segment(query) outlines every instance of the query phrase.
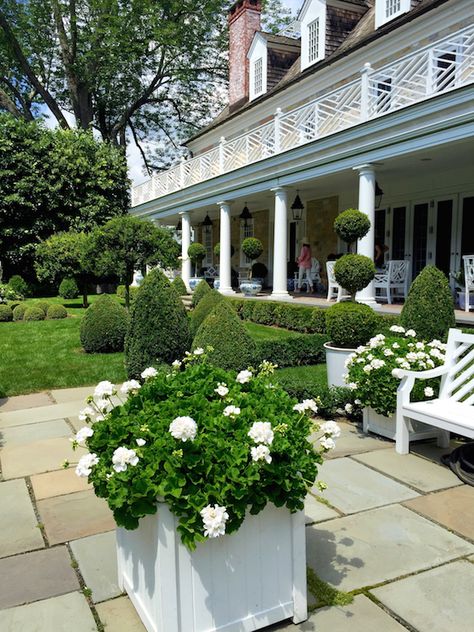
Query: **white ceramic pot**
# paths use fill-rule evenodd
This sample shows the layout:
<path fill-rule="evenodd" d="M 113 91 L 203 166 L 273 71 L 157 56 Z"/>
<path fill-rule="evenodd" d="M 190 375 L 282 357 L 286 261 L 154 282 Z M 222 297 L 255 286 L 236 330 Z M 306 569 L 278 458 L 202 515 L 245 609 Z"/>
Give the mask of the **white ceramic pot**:
<path fill-rule="evenodd" d="M 262 289 L 262 283 L 257 279 L 249 279 L 240 282 L 240 289 L 242 293 L 246 296 L 256 296 Z"/>
<path fill-rule="evenodd" d="M 204 277 L 191 277 L 189 281 L 189 286 L 191 290 L 192 292 Z"/>
<path fill-rule="evenodd" d="M 378 413 L 370 407 L 363 408 L 363 430 L 366 435 L 369 431 L 389 439 L 395 440 L 396 436 L 396 415 L 394 414 L 388 417 Z M 409 436 L 409 441 L 433 438 L 438 438 L 439 434 L 439 430 L 431 426 L 415 420 L 410 421 Z"/>
<path fill-rule="evenodd" d="M 127 592 L 148 632 L 250 632 L 292 617 L 295 624 L 307 619 L 305 525 L 304 512 L 291 513 L 285 508 L 277 508 L 270 503 L 256 516 L 249 515 L 236 533 L 198 543 L 196 550 L 191 552 L 182 543 L 176 529 L 178 521 L 165 504 L 158 504 L 158 514 L 142 518 L 138 529 L 131 531 L 117 528 L 118 575 L 120 587 Z"/>
<path fill-rule="evenodd" d="M 213 284 L 214 289 L 219 290 L 220 286 L 220 280 L 219 278 L 215 278 Z"/>
<path fill-rule="evenodd" d="M 343 376 L 347 373 L 345 362 L 351 354 L 355 352 L 355 349 L 340 348 L 333 346 L 331 342 L 323 344 L 326 351 L 326 358 L 327 372 L 328 386 L 337 386 L 335 387 L 347 386 Z"/>

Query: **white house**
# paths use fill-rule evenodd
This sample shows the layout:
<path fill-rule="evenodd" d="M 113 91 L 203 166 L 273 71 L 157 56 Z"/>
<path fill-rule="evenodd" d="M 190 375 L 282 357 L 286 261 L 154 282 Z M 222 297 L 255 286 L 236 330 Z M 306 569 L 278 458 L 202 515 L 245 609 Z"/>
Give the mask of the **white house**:
<path fill-rule="evenodd" d="M 335 216 L 345 208 L 358 207 L 372 219 L 372 231 L 359 245 L 359 251 L 372 257 L 376 239 L 387 246 L 390 259 L 409 259 L 413 277 L 430 262 L 447 272 L 461 269 L 461 255 L 474 253 L 474 0 L 306 0 L 300 9 L 297 22 L 277 36 L 263 33 L 260 24 L 260 0 L 238 0 L 229 11 L 230 57 L 229 105 L 215 120 L 186 143 L 193 157 L 133 189 L 133 215 L 159 219 L 164 224 L 182 223 L 183 278 L 188 284 L 191 266 L 186 254 L 192 227 L 209 252 L 205 264 L 219 266 L 221 292 L 231 293 L 231 267 L 237 270 L 249 266 L 239 246 L 245 236 L 256 235 L 266 247 L 261 260 L 267 266 L 274 297 L 287 298 L 287 281 L 303 235 L 309 235 L 313 252 L 322 264 L 340 248 L 332 228 Z M 291 207 L 297 192 L 305 204 L 300 222 Z M 374 298 L 374 286 L 368 286 L 360 298 L 370 304 Z M 221 242 L 219 261 L 213 255 L 213 246 Z M 249 209 L 251 218 L 241 219 L 244 206 Z M 229 243 L 236 249 L 231 259 Z"/>

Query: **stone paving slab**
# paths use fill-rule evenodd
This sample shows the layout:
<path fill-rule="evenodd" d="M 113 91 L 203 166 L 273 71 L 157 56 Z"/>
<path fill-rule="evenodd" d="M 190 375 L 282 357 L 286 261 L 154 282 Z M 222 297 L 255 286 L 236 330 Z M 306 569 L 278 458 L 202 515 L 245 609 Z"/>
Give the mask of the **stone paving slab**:
<path fill-rule="evenodd" d="M 129 598 L 124 596 L 113 600 L 100 603 L 96 607 L 100 620 L 104 624 L 106 632 L 147 632 Z"/>
<path fill-rule="evenodd" d="M 105 500 L 96 497 L 93 491 L 84 491 L 67 495 L 44 499 L 37 502 L 37 506 L 50 544 L 56 544 L 112 530 L 116 527 L 114 520 Z"/>
<path fill-rule="evenodd" d="M 312 494 L 307 494 L 305 501 L 305 519 L 307 524 L 326 520 L 338 517 L 340 517 L 339 513 L 325 504 L 317 500 Z"/>
<path fill-rule="evenodd" d="M 65 459 L 67 459 L 72 463 L 77 463 L 80 455 L 84 450 L 81 448 L 74 452 L 71 447 L 71 443 L 67 437 L 47 439 L 27 444 L 3 448 L 0 455 L 0 459 L 4 478 L 8 479 L 22 477 L 60 469 Z"/>
<path fill-rule="evenodd" d="M 392 505 L 306 527 L 308 563 L 318 576 L 339 589 L 348 591 L 369 586 L 432 567 L 465 555 L 474 554 L 474 545 L 451 533 L 400 505 Z"/>
<path fill-rule="evenodd" d="M 467 485 L 461 485 L 461 486 L 448 490 L 421 497 L 403 504 L 420 513 L 467 538 L 474 540 L 474 488 Z"/>
<path fill-rule="evenodd" d="M 68 594 L 0 611 L 0 631 L 5 632 L 97 632 L 97 626 L 84 596 L 77 592 Z"/>
<path fill-rule="evenodd" d="M 92 489 L 92 485 L 88 483 L 86 478 L 76 476 L 74 467 L 46 473 L 35 475 L 31 477 L 31 482 L 36 500 L 59 496 L 81 491 Z"/>
<path fill-rule="evenodd" d="M 400 580 L 373 590 L 373 594 L 384 604 L 419 632 L 466 632 L 474 627 L 474 601 L 472 597 L 474 582 L 474 566 L 463 559 L 428 571 L 421 574 Z"/>
<path fill-rule="evenodd" d="M 84 406 L 82 400 L 58 404 L 47 405 L 29 410 L 17 410 L 9 412 L 0 412 L 0 428 L 5 428 L 27 424 L 66 418 L 72 415 L 77 415 L 79 410 Z"/>
<path fill-rule="evenodd" d="M 357 424 L 338 420 L 337 422 L 341 429 L 341 435 L 337 440 L 335 449 L 327 454 L 326 458 L 332 459 L 366 452 L 372 450 L 389 449 L 393 447 L 393 443 L 382 438 L 364 434 L 361 429 Z M 313 436 L 319 436 L 319 433 Z"/>
<path fill-rule="evenodd" d="M 37 441 L 54 438 L 67 437 L 72 436 L 72 431 L 65 420 L 55 420 L 13 427 L 0 430 L 0 447 L 9 447 L 31 443 Z"/>
<path fill-rule="evenodd" d="M 0 608 L 6 608 L 55 596 L 78 590 L 80 586 L 75 573 L 71 566 L 71 559 L 66 547 L 56 547 L 0 559 Z"/>
<path fill-rule="evenodd" d="M 421 441 L 410 444 L 410 452 L 416 454 L 436 463 L 441 464 L 441 457 L 458 447 L 466 442 L 455 439 L 450 439 L 450 448 L 441 448 L 437 446 L 436 440 Z"/>
<path fill-rule="evenodd" d="M 449 468 L 439 465 L 413 454 L 403 455 L 398 454 L 394 451 L 376 451 L 364 454 L 354 456 L 354 459 L 396 479 L 422 492 L 430 492 L 459 485 L 462 483 L 458 478 Z"/>
<path fill-rule="evenodd" d="M 330 504 L 344 513 L 349 514 L 413 498 L 418 496 L 417 492 L 349 458 L 345 457 L 324 462 L 319 471 L 319 479 L 327 484 L 328 488 L 324 492 L 324 496 Z"/>
<path fill-rule="evenodd" d="M 59 404 L 61 403 L 76 402 L 82 402 L 84 408 L 86 398 L 93 394 L 96 385 L 90 385 L 92 386 L 80 387 L 76 388 L 54 389 L 50 391 L 50 393 L 54 401 Z"/>
<path fill-rule="evenodd" d="M 0 413 L 1 413 L 40 407 L 50 405 L 54 402 L 48 392 L 40 392 L 39 393 L 35 393 L 4 398 L 0 398 Z"/>
<path fill-rule="evenodd" d="M 33 549 L 44 547 L 43 538 L 37 525 L 37 521 L 24 479 L 0 483 L 0 557 L 12 555 Z"/>
<path fill-rule="evenodd" d="M 118 596 L 122 592 L 118 585 L 118 579 L 115 531 L 109 532 L 87 537 L 71 542 L 71 547 L 73 554 L 77 561 L 86 585 L 92 590 L 92 600 L 96 603 Z"/>

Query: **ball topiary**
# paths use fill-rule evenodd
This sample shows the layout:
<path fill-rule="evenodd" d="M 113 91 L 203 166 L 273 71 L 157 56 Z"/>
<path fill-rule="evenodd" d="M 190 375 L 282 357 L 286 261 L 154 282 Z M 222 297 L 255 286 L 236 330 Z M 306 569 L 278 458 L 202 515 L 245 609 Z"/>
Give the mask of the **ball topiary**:
<path fill-rule="evenodd" d="M 421 271 L 412 284 L 406 301 L 401 312 L 400 322 L 402 326 L 408 329 L 414 329 L 420 339 L 427 341 L 435 339 L 446 340 L 449 328 L 455 326 L 454 303 L 448 281 L 443 272 L 434 266 L 427 266 Z"/>
<path fill-rule="evenodd" d="M 247 257 L 253 261 L 259 258 L 263 252 L 263 246 L 262 242 L 258 239 L 253 237 L 248 237 L 243 240 L 242 245 L 242 251 Z"/>
<path fill-rule="evenodd" d="M 19 296 L 26 297 L 30 295 L 30 288 L 28 284 L 21 275 L 13 275 L 9 280 L 8 284 L 11 289 Z"/>
<path fill-rule="evenodd" d="M 82 346 L 87 353 L 105 353 L 122 351 L 124 347 L 124 341 L 128 326 L 129 320 L 127 312 L 117 301 L 107 294 L 103 294 L 87 309 L 80 326 L 80 338 Z"/>
<path fill-rule="evenodd" d="M 215 290 L 211 290 L 208 294 L 207 292 L 195 309 L 191 312 L 190 327 L 192 336 L 195 336 L 201 324 L 205 319 L 221 301 L 225 300 L 222 294 Z"/>
<path fill-rule="evenodd" d="M 187 253 L 191 261 L 195 266 L 195 275 L 197 275 L 197 268 L 206 255 L 206 249 L 203 244 L 197 242 L 193 242 L 188 248 Z"/>
<path fill-rule="evenodd" d="M 27 311 L 28 307 L 28 305 L 24 304 L 18 304 L 13 310 L 13 320 L 16 321 L 20 321 L 24 319 L 25 312 Z"/>
<path fill-rule="evenodd" d="M 192 300 L 192 304 L 195 308 L 202 298 L 212 290 L 206 280 L 202 279 L 198 284 L 195 289 L 193 293 Z"/>
<path fill-rule="evenodd" d="M 74 278 L 65 278 L 61 281 L 58 292 L 59 296 L 65 299 L 73 299 L 79 297 L 79 289 L 76 282 Z"/>
<path fill-rule="evenodd" d="M 235 312 L 227 301 L 221 301 L 206 318 L 199 328 L 193 342 L 193 349 L 201 347 L 205 349 L 210 346 L 214 349 L 208 353 L 209 361 L 215 365 L 228 370 L 241 370 L 246 368 L 255 361 L 257 354 L 256 344 L 250 336 Z"/>
<path fill-rule="evenodd" d="M 13 320 L 13 313 L 12 308 L 6 305 L 0 304 L 0 322 L 9 322 Z"/>
<path fill-rule="evenodd" d="M 340 302 L 330 307 L 326 312 L 326 331 L 332 344 L 337 347 L 350 348 L 354 348 L 360 345 L 366 344 L 371 337 L 375 334 L 379 320 L 376 313 L 369 306 L 352 302 Z"/>
<path fill-rule="evenodd" d="M 180 277 L 176 277 L 172 282 L 171 284 L 174 288 L 180 297 L 181 296 L 185 296 L 187 293 L 187 289 L 185 284 L 182 278 Z"/>
<path fill-rule="evenodd" d="M 336 261 L 334 268 L 335 280 L 354 297 L 356 293 L 364 288 L 373 280 L 376 271 L 374 263 L 370 258 L 363 255 L 355 254 L 346 254 Z"/>
<path fill-rule="evenodd" d="M 62 319 L 67 318 L 67 310 L 63 305 L 59 304 L 51 304 L 48 309 L 46 318 L 51 320 Z"/>
<path fill-rule="evenodd" d="M 39 301 L 34 303 L 34 307 L 35 307 L 42 310 L 44 314 L 45 318 L 47 313 L 50 303 L 43 301 Z"/>
<path fill-rule="evenodd" d="M 348 209 L 337 216 L 334 222 L 334 229 L 336 233 L 345 243 L 350 244 L 359 239 L 363 238 L 368 232 L 370 228 L 370 221 L 367 215 L 356 209 Z"/>
<path fill-rule="evenodd" d="M 35 306 L 28 307 L 24 314 L 23 321 L 40 321 L 45 319 L 45 312 L 39 307 L 35 305 Z"/>
<path fill-rule="evenodd" d="M 163 273 L 156 269 L 148 274 L 140 287 L 135 300 L 132 306 L 130 326 L 125 341 L 125 362 L 127 371 L 130 378 L 139 378 L 142 371 L 146 368 L 159 362 L 171 363 L 174 359 L 180 359 L 190 347 L 191 341 L 188 318 L 184 305 Z"/>

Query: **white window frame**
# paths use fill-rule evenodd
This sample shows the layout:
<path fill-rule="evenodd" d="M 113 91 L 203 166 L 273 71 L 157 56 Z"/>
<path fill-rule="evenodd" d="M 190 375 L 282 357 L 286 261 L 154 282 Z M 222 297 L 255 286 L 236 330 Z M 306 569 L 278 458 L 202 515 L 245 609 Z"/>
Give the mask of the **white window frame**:
<path fill-rule="evenodd" d="M 411 10 L 411 0 L 376 0 L 375 13 L 375 27 L 378 28 L 407 12 Z"/>
<path fill-rule="evenodd" d="M 202 238 L 203 244 L 206 249 L 206 254 L 203 263 L 203 267 L 212 266 L 213 264 L 213 226 L 204 226 L 202 229 Z"/>
<path fill-rule="evenodd" d="M 326 39 L 326 15 L 327 11 L 326 0 L 306 0 L 300 12 L 301 36 L 301 69 L 303 70 L 321 60 L 325 57 Z M 312 37 L 310 43 L 311 28 L 316 26 L 318 34 L 316 46 L 313 45 L 314 41 Z"/>
<path fill-rule="evenodd" d="M 319 60 L 320 54 L 320 38 L 321 34 L 320 29 L 320 20 L 319 16 L 309 23 L 307 28 L 308 32 L 308 66 L 314 63 Z"/>
<path fill-rule="evenodd" d="M 245 238 L 250 237 L 254 237 L 254 222 L 253 218 L 248 220 L 240 220 L 240 267 L 243 268 L 247 268 L 247 269 L 251 267 L 252 261 L 246 257 L 242 250 L 242 244 Z"/>
<path fill-rule="evenodd" d="M 247 55 L 249 72 L 249 99 L 250 101 L 267 92 L 267 72 L 268 58 L 267 41 L 263 35 L 257 32 L 255 35 Z M 259 81 L 256 87 L 256 65 L 258 65 L 261 64 L 261 82 Z"/>

